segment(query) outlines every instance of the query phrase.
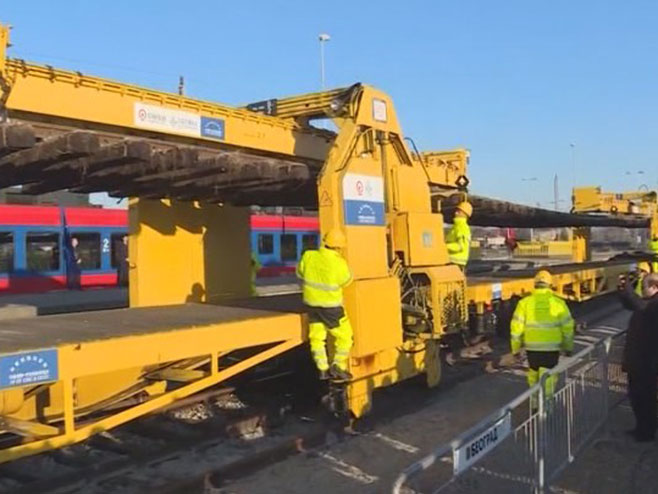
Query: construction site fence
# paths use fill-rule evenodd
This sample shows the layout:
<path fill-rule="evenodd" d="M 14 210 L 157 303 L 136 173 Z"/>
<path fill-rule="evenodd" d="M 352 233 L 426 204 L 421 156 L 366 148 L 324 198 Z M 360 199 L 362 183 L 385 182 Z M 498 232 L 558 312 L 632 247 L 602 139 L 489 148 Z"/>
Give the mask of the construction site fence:
<path fill-rule="evenodd" d="M 393 487 L 393 494 L 443 493 L 448 494 L 543 494 L 551 491 L 549 487 L 596 433 L 606 425 L 609 412 L 624 399 L 627 387 L 625 376 L 621 369 L 623 332 L 613 328 L 600 327 L 589 331 L 599 336 L 590 345 L 572 357 L 564 359 L 555 367 L 541 376 L 540 382 L 449 442 L 442 444 L 431 453 L 408 467 L 398 476 Z M 556 383 L 552 391 L 546 386 L 552 380 Z"/>

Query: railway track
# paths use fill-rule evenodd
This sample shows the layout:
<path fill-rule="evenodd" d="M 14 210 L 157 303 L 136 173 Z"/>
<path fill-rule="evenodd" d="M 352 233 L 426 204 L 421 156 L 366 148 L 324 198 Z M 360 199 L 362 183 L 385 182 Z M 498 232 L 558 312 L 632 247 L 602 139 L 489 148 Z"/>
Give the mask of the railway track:
<path fill-rule="evenodd" d="M 0 466 L 0 493 L 64 493 L 83 492 L 93 494 L 150 492 L 166 493 L 191 492 L 224 493 L 258 492 L 259 487 L 249 484 L 251 478 L 257 479 L 271 471 L 279 464 L 289 466 L 301 461 L 297 456 L 322 463 L 337 475 L 359 478 L 358 485 L 371 477 L 361 475 L 352 463 L 333 451 L 363 450 L 365 443 L 376 450 L 381 447 L 390 448 L 405 461 L 423 448 L 422 442 L 407 444 L 397 432 L 387 433 L 390 424 L 413 422 L 416 415 L 421 424 L 443 416 L 443 433 L 449 435 L 467 424 L 523 388 L 522 372 L 499 365 L 507 347 L 505 341 L 498 341 L 491 350 L 459 360 L 455 365 L 446 367 L 442 386 L 438 390 L 429 390 L 415 380 L 382 391 L 376 398 L 375 413 L 358 422 L 354 434 L 346 434 L 341 426 L 317 405 L 317 383 L 281 367 L 248 376 L 233 389 L 215 389 L 191 398 L 155 415 L 140 419 L 71 447 L 20 460 Z M 589 309 L 581 316 L 593 323 L 617 308 L 603 301 L 588 304 Z M 501 391 L 473 409 L 472 394 L 497 385 Z M 462 386 L 473 386 L 476 382 L 480 386 L 465 394 L 459 392 Z M 581 335 L 581 343 L 586 343 L 589 335 Z"/>

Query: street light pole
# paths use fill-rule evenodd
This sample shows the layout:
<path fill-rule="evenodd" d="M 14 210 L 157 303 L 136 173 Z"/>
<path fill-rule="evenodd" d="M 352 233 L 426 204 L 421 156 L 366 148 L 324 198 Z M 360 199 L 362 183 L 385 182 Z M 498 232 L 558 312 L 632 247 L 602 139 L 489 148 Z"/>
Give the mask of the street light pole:
<path fill-rule="evenodd" d="M 325 88 L 325 60 L 324 47 L 325 43 L 331 39 L 329 35 L 325 33 L 321 33 L 318 37 L 320 44 L 320 51 L 321 73 L 321 87 L 323 91 Z"/>

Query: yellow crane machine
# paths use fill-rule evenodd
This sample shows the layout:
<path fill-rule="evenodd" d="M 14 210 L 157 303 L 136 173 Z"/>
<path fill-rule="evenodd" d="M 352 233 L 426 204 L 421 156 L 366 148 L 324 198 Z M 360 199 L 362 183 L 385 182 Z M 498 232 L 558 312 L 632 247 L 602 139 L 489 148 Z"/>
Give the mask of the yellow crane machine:
<path fill-rule="evenodd" d="M 507 301 L 532 289 L 532 273 L 476 278 L 468 287 L 462 270 L 448 262 L 440 204 L 465 198 L 469 152 L 463 150 L 423 153 L 409 151 L 391 97 L 376 88 L 361 84 L 313 94 L 259 101 L 240 109 L 6 57 L 10 30 L 3 26 L 0 32 L 0 187 L 22 185 L 24 191 L 34 194 L 63 189 L 85 192 L 106 191 L 129 200 L 130 309 L 4 321 L 0 327 L 0 430 L 12 439 L 0 451 L 0 462 L 72 444 L 156 410 L 219 383 L 302 344 L 307 339 L 307 321 L 299 296 L 248 298 L 250 277 L 249 204 L 318 207 L 321 233 L 338 227 L 348 239 L 345 254 L 355 281 L 345 290 L 345 305 L 355 331 L 348 367 L 354 379 L 344 389 L 346 410 L 358 418 L 370 409 L 373 390 L 424 373 L 430 386 L 438 385 L 441 374 L 439 345 L 446 335 L 461 334 L 467 328 L 469 305 L 481 315 L 491 301 Z M 611 289 L 607 281 L 629 267 L 624 262 L 563 269 L 555 275 L 557 292 L 579 301 Z M 331 119 L 336 132 L 313 126 L 316 119 Z"/>
<path fill-rule="evenodd" d="M 0 101 L 4 122 L 0 128 L 2 186 L 21 184 L 32 193 L 65 188 L 89 192 L 99 190 L 130 197 L 130 309 L 109 312 L 49 317 L 2 324 L 0 338 L 7 342 L 0 351 L 0 428 L 20 439 L 0 452 L 0 462 L 76 442 L 188 396 L 303 343 L 308 325 L 298 301 L 256 299 L 238 304 L 226 301 L 249 295 L 248 203 L 316 204 L 322 232 L 339 227 L 348 239 L 345 254 L 355 281 L 346 289 L 345 304 L 354 328 L 354 345 L 348 366 L 354 378 L 346 387 L 347 407 L 356 418 L 369 411 L 373 390 L 425 372 L 430 386 L 440 380 L 439 339 L 447 332 L 462 331 L 467 317 L 464 274 L 448 261 L 438 203 L 444 196 L 464 190 L 468 153 L 464 150 L 422 156 L 409 152 L 391 99 L 386 93 L 366 85 L 256 103 L 246 108 L 232 108 L 6 57 L 9 29 L 0 29 Z M 253 349 L 253 354 L 227 366 L 221 358 L 243 349 Z M 329 117 L 338 129 L 333 132 L 312 127 L 312 120 Z M 298 184 L 317 175 L 317 188 L 311 191 Z"/>

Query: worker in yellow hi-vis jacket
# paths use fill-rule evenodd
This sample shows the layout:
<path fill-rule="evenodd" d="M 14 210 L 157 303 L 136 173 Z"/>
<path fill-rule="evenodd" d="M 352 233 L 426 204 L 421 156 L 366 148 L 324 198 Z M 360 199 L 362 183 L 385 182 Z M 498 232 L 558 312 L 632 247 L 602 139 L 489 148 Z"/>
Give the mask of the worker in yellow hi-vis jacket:
<path fill-rule="evenodd" d="M 312 355 L 320 374 L 321 379 L 331 379 L 335 381 L 349 381 L 352 377 L 348 370 L 348 358 L 353 342 L 353 331 L 343 306 L 343 288 L 353 280 L 346 261 L 338 250 L 344 248 L 347 242 L 344 235 L 339 229 L 332 229 L 323 237 L 323 246 L 317 250 L 307 250 L 303 255 L 297 267 L 297 275 L 303 285 L 303 300 L 308 309 L 309 323 L 309 338 Z M 331 367 L 329 363 L 326 348 L 327 333 L 331 333 L 335 342 L 335 347 Z"/>
<path fill-rule="evenodd" d="M 654 273 L 658 272 L 658 235 L 653 234 L 648 243 L 648 247 L 650 251 L 654 256 L 654 260 L 652 262 L 652 269 Z"/>
<path fill-rule="evenodd" d="M 574 321 L 565 301 L 553 293 L 551 288 L 552 280 L 551 274 L 545 270 L 540 270 L 535 276 L 533 292 L 518 303 L 511 322 L 511 349 L 513 354 L 518 356 L 522 348 L 526 349 L 528 362 L 527 381 L 530 387 L 534 386 L 541 378 L 544 373 L 558 364 L 561 350 L 569 355 L 573 351 L 574 327 Z M 554 393 L 557 380 L 555 376 L 550 376 L 545 383 L 546 396 L 551 397 Z M 537 401 L 535 395 L 531 399 L 531 406 L 534 410 L 537 406 Z"/>
<path fill-rule="evenodd" d="M 637 267 L 638 277 L 635 287 L 635 292 L 638 296 L 643 297 L 643 281 L 646 276 L 652 272 L 651 266 L 649 262 L 640 262 Z"/>
<path fill-rule="evenodd" d="M 470 253 L 471 232 L 468 224 L 468 220 L 472 215 L 473 210 L 472 205 L 468 202 L 464 201 L 457 205 L 452 227 L 448 233 L 445 239 L 450 261 L 458 266 L 464 271 L 468 262 Z"/>

